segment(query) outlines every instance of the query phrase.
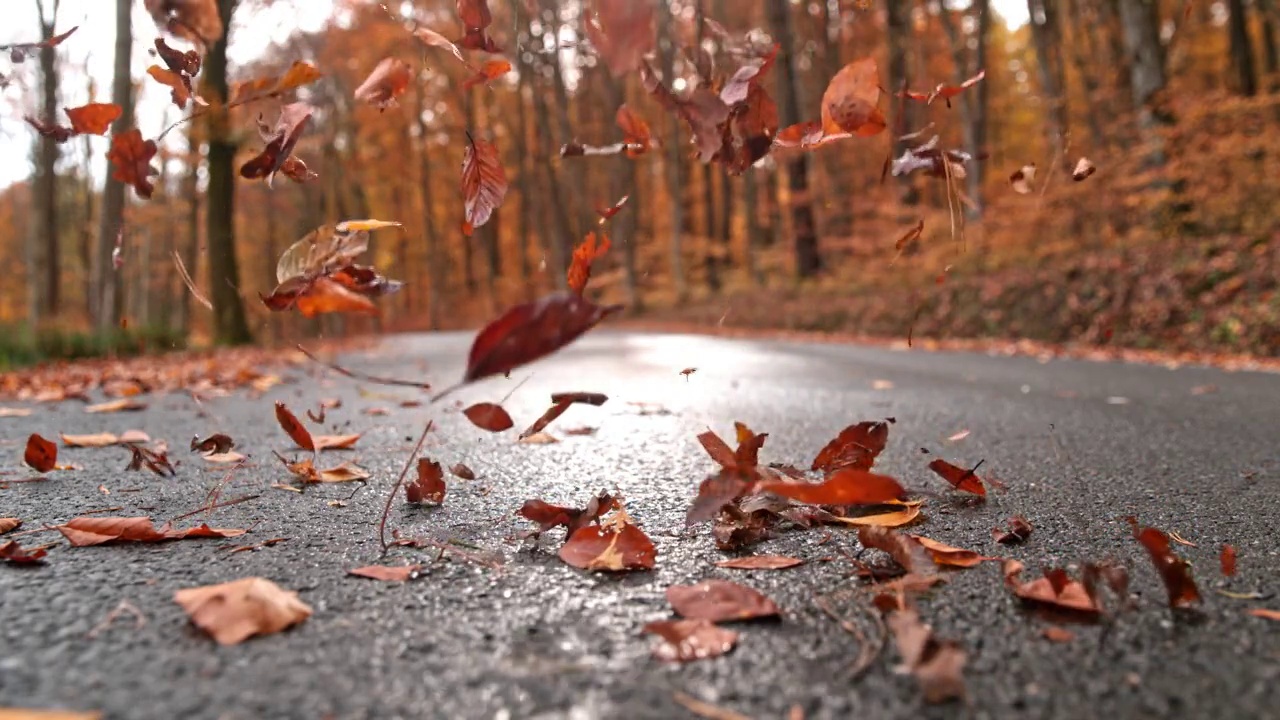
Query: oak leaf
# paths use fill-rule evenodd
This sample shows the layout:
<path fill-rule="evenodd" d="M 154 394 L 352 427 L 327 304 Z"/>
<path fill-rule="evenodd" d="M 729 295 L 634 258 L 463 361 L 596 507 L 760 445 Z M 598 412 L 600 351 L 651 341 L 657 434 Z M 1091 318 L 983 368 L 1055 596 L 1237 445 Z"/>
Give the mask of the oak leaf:
<path fill-rule="evenodd" d="M 154 140 L 143 140 L 140 130 L 135 128 L 122 133 L 113 134 L 110 149 L 107 156 L 114 167 L 112 177 L 121 182 L 132 186 L 140 198 L 149 199 L 154 191 L 154 186 L 149 177 L 159 174 L 158 170 L 150 165 L 150 160 L 159 152 Z"/>

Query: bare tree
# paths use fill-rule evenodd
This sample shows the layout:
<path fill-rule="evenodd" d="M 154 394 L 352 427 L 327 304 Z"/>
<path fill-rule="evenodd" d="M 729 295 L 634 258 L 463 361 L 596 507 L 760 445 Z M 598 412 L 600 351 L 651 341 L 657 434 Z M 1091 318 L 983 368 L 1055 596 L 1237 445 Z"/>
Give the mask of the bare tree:
<path fill-rule="evenodd" d="M 95 324 L 101 332 L 119 324 L 123 302 L 123 290 L 120 286 L 120 275 L 113 266 L 112 258 L 116 237 L 122 232 L 127 185 L 108 174 L 103 193 L 103 204 L 98 233 L 97 250 L 94 256 L 93 288 Z M 132 0 L 116 0 L 115 36 L 112 101 L 123 110 L 112 126 L 112 134 L 124 134 L 134 123 L 133 80 L 131 74 L 132 38 Z"/>
<path fill-rule="evenodd" d="M 788 163 L 788 174 L 792 205 L 792 230 L 795 236 L 796 271 L 800 278 L 814 277 L 822 268 L 811 197 L 808 188 L 808 157 L 802 153 L 795 153 Z M 800 121 L 795 49 L 789 2 L 773 2 L 768 4 L 772 33 L 780 46 L 776 72 L 778 95 L 780 99 L 780 124 L 785 127 Z"/>

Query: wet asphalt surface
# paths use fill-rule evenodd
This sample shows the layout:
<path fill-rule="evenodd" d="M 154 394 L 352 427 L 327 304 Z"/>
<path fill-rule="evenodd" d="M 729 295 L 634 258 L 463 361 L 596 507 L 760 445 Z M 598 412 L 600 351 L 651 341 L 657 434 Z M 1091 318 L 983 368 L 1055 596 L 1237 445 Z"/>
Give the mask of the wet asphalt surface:
<path fill-rule="evenodd" d="M 82 468 L 0 490 L 0 516 L 19 516 L 27 530 L 105 508 L 161 520 L 194 510 L 227 472 L 184 451 L 191 436 L 226 431 L 252 459 L 221 491 L 224 499 L 260 492 L 261 498 L 211 512 L 214 527 L 253 527 L 243 538 L 81 548 L 54 547 L 41 568 L 0 567 L 0 706 L 98 710 L 108 718 L 693 718 L 675 698 L 680 692 L 751 718 L 783 718 L 797 705 L 807 718 L 1058 718 L 1273 717 L 1280 699 L 1280 624 L 1245 615 L 1247 607 L 1280 607 L 1280 564 L 1274 534 L 1280 507 L 1280 379 L 1272 375 L 804 344 L 603 331 L 509 379 L 491 379 L 456 396 L 463 401 L 500 400 L 525 374 L 532 376 L 506 403 L 518 427 L 497 436 L 473 428 L 450 401 L 435 408 L 398 406 L 424 394 L 349 380 L 311 366 L 288 369 L 285 383 L 257 398 L 241 393 L 205 402 L 205 417 L 185 394 L 151 398 L 145 412 L 89 416 L 77 402 L 38 407 L 31 417 L 0 419 L 4 480 L 28 475 L 18 464 L 26 435 L 141 430 L 168 442 L 180 464 L 175 479 L 124 471 L 125 449 L 60 449 L 60 459 Z M 918 601 L 923 618 L 969 651 L 967 701 L 928 707 L 890 645 L 855 682 L 847 677 L 860 643 L 814 603 L 818 596 L 856 622 L 865 599 L 845 554 L 857 552 L 856 532 L 790 531 L 754 549 L 804 558 L 805 565 L 785 571 L 722 570 L 707 525 L 686 532 L 682 519 L 698 482 L 715 467 L 694 439 L 708 425 L 729 438 L 734 419 L 770 434 L 761 459 L 806 466 L 823 443 L 850 422 L 887 416 L 897 418 L 877 467 L 929 496 L 916 532 L 950 544 L 1023 560 L 1030 570 L 1114 557 L 1131 567 L 1137 608 L 1110 623 L 1074 627 L 1076 640 L 1061 645 L 1041 637 L 1047 622 L 1022 610 L 1004 587 L 997 562 L 947 573 L 950 582 Z M 557 559 L 558 530 L 532 550 L 518 538 L 531 525 L 512 514 L 528 498 L 579 505 L 597 490 L 616 488 L 659 550 L 656 570 L 617 576 L 583 573 Z M 673 666 L 651 659 L 644 622 L 671 617 L 663 589 L 712 577 L 728 578 L 762 590 L 785 610 L 781 622 L 741 623 L 738 648 L 725 657 Z M 449 495 L 438 509 L 394 504 L 390 525 L 407 535 L 463 544 L 500 567 L 429 549 L 394 548 L 385 563 L 426 563 L 420 578 L 400 585 L 350 577 L 346 570 L 380 561 L 376 524 L 387 491 L 426 419 L 437 421 L 424 452 L 447 466 L 463 461 L 479 476 L 470 482 L 447 476 Z M 172 597 L 175 590 L 250 576 L 263 576 L 299 593 L 315 614 L 290 631 L 221 648 L 188 623 Z M 282 399 L 300 415 L 324 397 L 343 400 L 326 418 L 325 431 L 365 433 L 354 451 L 323 453 L 324 461 L 353 460 L 373 473 L 373 481 L 340 506 L 354 486 L 312 486 L 301 494 L 271 488 L 289 477 L 270 451 L 299 457 L 275 422 L 271 402 Z M 352 369 L 447 384 L 461 375 L 469 334 L 390 336 L 378 349 L 342 357 Z M 1127 514 L 1198 544 L 1176 549 L 1192 562 L 1206 603 L 1198 620 L 1171 616 L 1158 577 L 1122 519 Z M 977 463 L 1009 486 L 982 506 L 963 503 L 927 470 L 922 445 L 958 463 Z M 559 444 L 517 445 L 515 435 L 545 409 L 550 391 L 601 391 L 611 397 L 603 407 L 575 406 L 549 428 Z M 1017 512 L 1029 517 L 1036 530 L 1025 546 L 994 545 L 989 530 Z M 90 631 L 124 599 L 146 615 L 141 629 L 127 616 L 89 638 Z M 1239 575 L 1223 580 L 1216 557 L 1224 541 L 1239 549 Z M 289 540 L 251 552 L 227 551 L 279 536 Z M 1265 594 L 1265 600 L 1231 599 L 1217 589 Z M 51 532 L 19 538 L 26 545 L 61 539 Z M 564 435 L 577 426 L 599 427 L 593 436 Z"/>

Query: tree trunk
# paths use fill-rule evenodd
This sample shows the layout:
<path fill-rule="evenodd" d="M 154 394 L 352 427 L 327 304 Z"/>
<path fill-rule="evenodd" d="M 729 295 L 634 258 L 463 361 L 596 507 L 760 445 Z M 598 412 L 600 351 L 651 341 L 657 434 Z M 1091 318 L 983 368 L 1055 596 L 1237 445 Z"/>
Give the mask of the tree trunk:
<path fill-rule="evenodd" d="M 29 282 L 31 286 L 30 316 L 33 322 L 42 317 L 53 316 L 58 312 L 60 267 L 56 164 L 59 157 L 59 147 L 53 138 L 42 136 L 38 139 L 35 184 L 33 201 L 35 221 L 31 226 L 33 232 L 29 247 Z M 43 122 L 57 123 L 57 57 L 55 47 L 42 47 L 39 53 L 42 117 Z M 36 0 L 42 40 L 53 38 L 59 5 L 58 0 L 54 0 L 51 13 L 46 13 L 43 0 Z"/>
<path fill-rule="evenodd" d="M 889 51 L 889 62 L 887 78 L 890 96 L 904 89 L 909 82 L 908 55 L 907 55 L 911 32 L 911 3 L 904 0 L 886 0 L 887 16 L 887 39 Z M 893 143 L 893 153 L 895 157 L 903 155 L 910 143 L 896 137 L 917 131 L 918 119 L 917 108 L 913 102 L 899 102 L 901 115 L 896 125 L 889 130 L 896 134 Z M 919 203 L 920 195 L 912 175 L 908 173 L 898 177 L 900 190 L 899 199 L 902 204 L 912 206 Z"/>
<path fill-rule="evenodd" d="M 519 80 L 516 99 L 517 113 L 517 126 L 515 134 L 516 150 L 518 161 L 518 172 L 517 187 L 520 206 L 519 221 L 520 225 L 519 236 L 518 269 L 525 299 L 531 299 L 534 295 L 530 260 L 533 213 L 532 197 L 534 189 L 533 175 L 529 144 L 529 115 L 527 107 L 528 70 L 522 67 L 519 71 Z"/>
<path fill-rule="evenodd" d="M 1086 22 L 1082 7 L 1084 0 L 1066 0 L 1066 17 L 1070 18 L 1072 61 L 1083 86 L 1087 121 L 1094 150 L 1108 147 L 1108 138 L 1104 128 L 1112 124 L 1113 115 L 1109 108 L 1110 103 L 1104 102 L 1099 96 L 1099 82 L 1090 65 L 1089 59 L 1093 58 L 1095 62 L 1100 62 L 1101 58 L 1093 38 L 1094 29 Z"/>
<path fill-rule="evenodd" d="M 673 114 L 667 114 L 668 129 L 665 141 L 666 156 L 663 163 L 670 216 L 669 262 L 677 303 L 683 303 L 688 297 L 688 287 L 684 271 L 682 242 L 684 221 L 683 186 L 683 153 L 680 140 L 680 122 Z M 658 39 L 662 66 L 663 82 L 670 86 L 674 76 L 675 48 L 670 3 L 664 0 L 659 2 L 658 23 Z"/>
<path fill-rule="evenodd" d="M 1125 48 L 1129 61 L 1129 76 L 1133 103 L 1139 114 L 1139 127 L 1149 148 L 1147 166 L 1163 165 L 1165 158 L 1162 139 L 1156 129 L 1161 125 L 1167 125 L 1173 120 L 1166 110 L 1157 105 L 1157 95 L 1166 85 L 1163 48 L 1160 41 L 1158 9 L 1155 0 L 1117 0 Z"/>
<path fill-rule="evenodd" d="M 1267 88 L 1273 92 L 1280 89 L 1280 35 L 1280 9 L 1275 0 L 1258 0 L 1258 9 L 1261 15 L 1263 50 L 1263 71 L 1268 79 Z"/>
<path fill-rule="evenodd" d="M 1244 96 L 1251 97 L 1257 93 L 1257 79 L 1254 66 L 1253 51 L 1248 29 L 1248 20 L 1243 0 L 1229 0 L 1228 5 L 1229 13 L 1228 26 L 1231 66 L 1234 76 L 1235 91 Z"/>
<path fill-rule="evenodd" d="M 210 299 L 213 305 L 215 341 L 220 344 L 233 345 L 251 343 L 252 339 L 239 291 L 239 277 L 234 238 L 234 217 L 235 171 L 233 165 L 236 148 L 225 111 L 210 116 L 209 132 L 206 228 L 210 277 Z M 227 48 L 231 18 L 238 0 L 216 0 L 225 32 L 214 44 L 205 59 L 203 75 L 211 101 L 225 102 L 228 96 L 227 65 Z"/>
<path fill-rule="evenodd" d="M 1036 49 L 1038 73 L 1042 90 L 1047 107 L 1047 126 L 1053 157 L 1058 157 L 1064 150 L 1069 129 L 1065 89 L 1065 75 L 1061 57 L 1062 44 L 1056 3 L 1052 0 L 1028 0 L 1027 4 L 1033 41 Z"/>
<path fill-rule="evenodd" d="M 797 153 L 788 161 L 788 172 L 793 231 L 795 239 L 796 272 L 800 278 L 814 277 L 821 269 L 822 264 L 815 227 L 811 196 L 808 187 L 808 166 L 806 153 Z M 780 44 L 779 59 L 775 72 L 778 86 L 777 93 L 780 100 L 780 126 L 785 127 L 800 121 L 795 50 L 789 2 L 769 2 L 769 13 L 773 34 Z"/>
<path fill-rule="evenodd" d="M 108 174 L 103 193 L 103 204 L 98 233 L 98 241 L 94 267 L 95 325 L 101 332 L 119 324 L 124 293 L 120 282 L 122 275 L 113 268 L 112 256 L 117 236 L 123 229 L 127 185 Z M 134 123 L 133 80 L 131 74 L 132 40 L 131 23 L 133 0 L 116 0 L 115 55 L 113 72 L 112 101 L 123 109 L 120 116 L 112 125 L 112 135 L 119 135 L 130 129 Z"/>
<path fill-rule="evenodd" d="M 636 246 L 639 208 L 642 207 L 636 175 L 636 162 L 624 153 L 614 157 L 614 170 L 611 174 L 611 193 L 607 202 L 613 203 L 624 195 L 629 195 L 628 207 L 612 221 L 612 245 L 620 249 L 623 260 L 624 279 L 628 308 L 631 312 L 643 311 L 643 300 L 640 294 L 636 255 Z M 608 98 L 608 109 L 615 111 L 626 103 L 625 80 L 617 80 L 606 68 L 601 68 L 601 73 Z"/>
<path fill-rule="evenodd" d="M 990 28 L 989 0 L 974 0 L 966 13 L 972 13 L 974 30 L 972 62 L 964 49 L 970 45 L 970 38 L 962 35 L 949 10 L 944 7 L 939 16 L 950 45 L 953 62 L 952 82 L 957 85 L 987 65 L 987 38 Z M 958 98 L 962 121 L 961 125 L 964 149 L 975 157 L 980 157 L 986 143 L 987 127 L 988 83 L 980 82 Z M 967 215 L 974 220 L 980 216 L 983 208 L 982 187 L 984 162 L 976 162 L 967 168 L 966 193 L 973 204 L 966 207 Z"/>
<path fill-rule="evenodd" d="M 428 277 L 427 290 L 427 312 L 429 328 L 435 330 L 441 328 L 442 316 L 443 280 L 445 276 L 444 258 L 441 252 L 437 227 L 434 218 L 434 202 L 431 184 L 432 180 L 428 148 L 429 130 L 425 122 L 426 92 L 419 81 L 415 94 L 417 103 L 414 117 L 417 125 L 419 142 L 419 186 L 421 197 Z"/>

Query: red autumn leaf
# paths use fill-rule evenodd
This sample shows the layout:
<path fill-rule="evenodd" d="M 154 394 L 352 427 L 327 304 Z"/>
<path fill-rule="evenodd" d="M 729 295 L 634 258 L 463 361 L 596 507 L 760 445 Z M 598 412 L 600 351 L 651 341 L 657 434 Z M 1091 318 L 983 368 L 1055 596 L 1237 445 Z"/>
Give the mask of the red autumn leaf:
<path fill-rule="evenodd" d="M 281 427 L 300 448 L 314 452 L 316 448 L 312 435 L 296 416 L 282 403 L 277 401 L 275 405 L 275 411 L 276 417 Z"/>
<path fill-rule="evenodd" d="M 447 490 L 443 477 L 443 470 L 440 463 L 432 461 L 427 458 L 419 458 L 418 462 L 416 479 L 405 486 L 406 500 L 411 503 L 429 502 L 437 505 L 442 504 Z"/>
<path fill-rule="evenodd" d="M 304 317 L 315 317 L 320 314 L 335 313 L 352 313 L 378 315 L 378 308 L 368 297 L 352 291 L 329 278 L 318 278 L 311 283 L 307 291 L 295 297 L 292 303 Z"/>
<path fill-rule="evenodd" d="M 937 703 L 965 697 L 965 686 L 962 673 L 967 657 L 965 651 L 954 641 L 937 639 L 930 626 L 923 623 L 914 609 L 900 609 L 890 614 L 886 622 L 893 635 L 904 668 L 915 677 L 927 703 Z"/>
<path fill-rule="evenodd" d="M 752 479 L 732 468 L 726 468 L 716 475 L 707 478 L 700 485 L 697 493 L 687 513 L 685 523 L 687 527 L 713 518 L 727 505 L 740 496 L 748 493 L 752 487 Z"/>
<path fill-rule="evenodd" d="M 670 620 L 650 622 L 644 626 L 643 631 L 659 636 L 663 641 L 652 648 L 652 655 L 659 660 L 669 662 L 687 662 L 721 656 L 732 650 L 736 643 L 739 633 L 723 628 L 705 620 Z"/>
<path fill-rule="evenodd" d="M 772 600 L 755 590 L 726 580 L 708 579 L 694 585 L 675 585 L 666 589 L 666 598 L 678 615 L 690 619 L 700 619 L 715 622 L 742 620 L 776 616 L 781 611 Z"/>
<path fill-rule="evenodd" d="M 577 294 L 562 292 L 547 295 L 535 301 L 514 306 L 487 325 L 477 334 L 469 353 L 463 382 L 472 382 L 491 375 L 504 373 L 547 356 L 574 341 L 609 315 L 620 310 L 621 306 L 599 306 Z"/>
<path fill-rule="evenodd" d="M 29 437 L 25 449 L 23 458 L 25 464 L 40 473 L 47 473 L 57 467 L 57 448 L 56 444 L 33 432 Z"/>
<path fill-rule="evenodd" d="M 386 566 L 378 565 L 362 567 L 348 570 L 349 575 L 387 582 L 404 582 L 416 577 L 423 566 L 415 564 L 403 566 Z"/>
<path fill-rule="evenodd" d="M 900 253 L 912 243 L 920 238 L 924 229 L 924 222 L 922 218 L 916 225 L 911 228 L 896 241 L 894 247 L 896 252 Z"/>
<path fill-rule="evenodd" d="M 596 211 L 600 216 L 602 221 L 608 221 L 618 214 L 628 201 L 630 196 L 626 194 L 613 205 L 607 207 L 597 204 Z"/>
<path fill-rule="evenodd" d="M 567 272 L 567 283 L 570 290 L 580 295 L 583 293 L 590 278 L 593 262 L 606 254 L 610 248 L 610 239 L 601 232 L 598 245 L 596 233 L 590 232 L 574 250 L 570 266 Z"/>
<path fill-rule="evenodd" d="M 481 64 L 474 75 L 464 80 L 462 84 L 462 90 L 467 90 L 477 85 L 485 84 L 511 71 L 512 67 L 509 61 L 502 59 L 492 59 Z"/>
<path fill-rule="evenodd" d="M 464 196 L 464 219 L 473 229 L 484 225 L 501 205 L 508 190 L 508 182 L 496 145 L 482 140 L 476 140 L 468 134 L 469 142 L 464 152 L 461 183 Z"/>
<path fill-rule="evenodd" d="M 549 504 L 541 500 L 534 499 L 526 501 L 516 514 L 540 525 L 537 532 L 541 533 L 562 525 L 566 527 L 566 539 L 571 536 L 579 529 L 597 521 L 607 513 L 621 507 L 616 498 L 603 491 L 591 499 L 584 508 L 579 509 Z"/>
<path fill-rule="evenodd" d="M 641 156 L 651 148 L 652 144 L 651 130 L 646 121 L 624 103 L 618 109 L 615 116 L 615 122 L 623 134 L 623 142 L 627 145 L 626 154 L 633 158 Z M 620 207 L 624 200 L 615 207 Z"/>
<path fill-rule="evenodd" d="M 159 150 L 153 140 L 143 140 L 140 130 L 135 128 L 122 133 L 114 134 L 107 156 L 114 167 L 112 177 L 121 182 L 133 186 L 139 197 L 150 199 L 155 187 L 149 178 L 156 175 L 160 172 L 149 164 Z"/>
<path fill-rule="evenodd" d="M 396 98 L 406 92 L 411 79 L 411 67 L 405 62 L 395 57 L 387 57 L 380 62 L 361 85 L 354 92 L 355 99 L 384 110 L 397 105 Z"/>
<path fill-rule="evenodd" d="M 827 134 L 850 133 L 862 136 L 874 135 L 885 129 L 887 123 L 878 107 L 880 94 L 878 66 L 874 58 L 865 58 L 849 63 L 831 79 L 822 97 L 821 118 L 823 131 Z"/>
<path fill-rule="evenodd" d="M 1135 538 L 1146 549 L 1166 588 L 1171 608 L 1183 608 L 1193 606 L 1202 600 L 1192 575 L 1190 564 L 1173 552 L 1168 535 L 1159 530 L 1151 527 L 1139 529 L 1135 520 L 1129 518 L 1133 525 Z"/>
<path fill-rule="evenodd" d="M 778 131 L 774 138 L 774 146 L 780 148 L 798 148 L 804 150 L 810 150 L 835 141 L 847 139 L 854 136 L 849 133 L 826 133 L 821 122 L 817 121 L 806 121 L 785 127 Z"/>
<path fill-rule="evenodd" d="M 176 73 L 190 77 L 197 75 L 200 71 L 202 63 L 200 55 L 192 49 L 184 52 L 171 47 L 161 38 L 156 38 L 154 42 L 156 51 L 168 69 Z"/>
<path fill-rule="evenodd" d="M 863 470 L 870 470 L 879 454 L 883 451 L 887 443 L 888 433 L 888 423 L 884 421 L 865 421 L 846 427 L 818 453 L 811 466 L 811 470 L 829 472 L 844 468 Z"/>
<path fill-rule="evenodd" d="M 1231 544 L 1223 544 L 1220 554 L 1220 561 L 1221 571 L 1224 576 L 1229 577 L 1236 575 L 1237 551 Z"/>
<path fill-rule="evenodd" d="M 481 51 L 494 54 L 502 52 L 502 48 L 497 45 L 487 33 L 482 30 L 468 30 L 456 45 L 461 48 Z"/>
<path fill-rule="evenodd" d="M 646 534 L 636 526 L 627 521 L 625 514 L 620 511 L 611 521 L 598 525 L 588 525 L 573 532 L 559 551 L 559 556 L 565 563 L 583 570 L 612 572 L 653 569 L 656 557 L 656 549 Z"/>
<path fill-rule="evenodd" d="M 905 494 L 905 490 L 894 478 L 858 469 L 847 468 L 833 472 L 820 483 L 791 482 L 776 479 L 761 481 L 758 490 L 789 498 L 801 503 L 816 505 L 874 505 L 898 500 Z"/>
<path fill-rule="evenodd" d="M 936 564 L 932 555 L 923 545 L 911 536 L 898 533 L 888 528 L 879 526 L 860 526 L 858 530 L 858 539 L 864 548 L 874 548 L 886 553 L 908 573 L 921 576 L 929 576 L 936 573 Z"/>
<path fill-rule="evenodd" d="M 597 0 L 596 5 L 597 16 L 585 15 L 584 22 L 587 36 L 598 53 L 615 77 L 634 71 L 640 67 L 644 57 L 654 46 L 655 40 L 653 3 L 630 0 Z"/>
<path fill-rule="evenodd" d="M 176 72 L 162 68 L 157 65 L 151 65 L 146 72 L 155 80 L 171 89 L 171 99 L 174 104 L 181 109 L 185 109 L 187 103 L 193 93 L 190 79 Z"/>
<path fill-rule="evenodd" d="M 485 402 L 475 404 L 468 407 L 463 411 L 465 416 L 477 427 L 492 432 L 502 432 L 514 426 L 513 418 L 499 405 Z"/>
<path fill-rule="evenodd" d="M 23 549 L 17 541 L 11 540 L 0 544 L 0 561 L 4 561 L 14 565 L 28 565 L 43 564 L 47 551 L 43 548 L 29 549 Z"/>
<path fill-rule="evenodd" d="M 108 103 L 90 103 L 86 105 L 74 108 L 68 108 L 64 110 L 70 120 L 72 129 L 79 134 L 88 134 L 105 135 L 112 122 L 121 116 L 122 110 L 119 105 Z"/>
<path fill-rule="evenodd" d="M 992 528 L 992 536 L 995 542 L 1003 544 L 1017 544 L 1026 541 L 1032 532 L 1033 527 L 1027 519 L 1020 515 L 1016 515 L 1007 520 L 1008 531 L 1003 531 L 998 528 Z"/>
<path fill-rule="evenodd" d="M 74 547 L 92 546 L 112 542 L 140 542 L 144 543 L 196 538 L 226 538 L 240 536 L 248 531 L 241 529 L 222 529 L 212 528 L 205 524 L 185 529 L 177 529 L 168 524 L 156 528 L 150 518 L 145 517 L 78 517 L 55 527 Z"/>
<path fill-rule="evenodd" d="M 297 183 L 306 183 L 319 177 L 317 173 L 310 171 L 305 162 L 295 156 L 289 156 L 282 164 L 279 171 L 287 177 Z"/>
<path fill-rule="evenodd" d="M 313 107 L 305 103 L 295 102 L 283 106 L 274 130 L 261 133 L 266 144 L 262 151 L 241 166 L 240 171 L 241 177 L 248 179 L 268 178 L 268 184 L 292 153 L 314 111 Z M 264 128 L 260 123 L 260 131 Z"/>
<path fill-rule="evenodd" d="M 981 496 L 986 496 L 986 489 L 982 479 L 974 473 L 975 469 L 967 469 L 956 466 L 939 458 L 930 462 L 928 468 L 941 477 L 957 489 L 966 492 Z"/>
<path fill-rule="evenodd" d="M 145 0 L 145 7 L 158 27 L 162 28 L 176 36 L 208 46 L 214 44 L 223 34 L 223 26 L 217 0 Z"/>
<path fill-rule="evenodd" d="M 785 569 L 801 565 L 804 561 L 798 558 L 778 555 L 755 555 L 723 560 L 716 563 L 716 567 L 736 569 L 766 570 Z"/>
<path fill-rule="evenodd" d="M 457 0 L 456 7 L 458 17 L 468 31 L 483 30 L 490 26 L 493 21 L 492 15 L 486 0 Z"/>
<path fill-rule="evenodd" d="M 721 99 L 727 104 L 731 106 L 748 101 L 751 89 L 758 87 L 768 73 L 775 61 L 780 45 L 774 44 L 768 52 L 756 59 L 741 66 L 725 84 L 720 93 Z"/>
<path fill-rule="evenodd" d="M 42 136 L 52 138 L 56 143 L 61 144 L 67 142 L 76 133 L 70 128 L 52 123 L 47 123 L 30 116 L 24 116 L 25 121 Z"/>

